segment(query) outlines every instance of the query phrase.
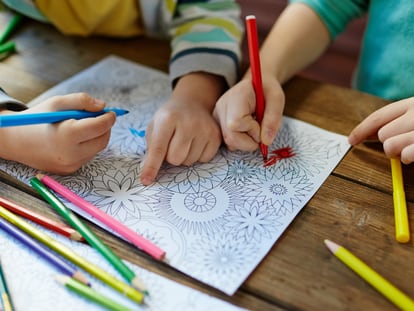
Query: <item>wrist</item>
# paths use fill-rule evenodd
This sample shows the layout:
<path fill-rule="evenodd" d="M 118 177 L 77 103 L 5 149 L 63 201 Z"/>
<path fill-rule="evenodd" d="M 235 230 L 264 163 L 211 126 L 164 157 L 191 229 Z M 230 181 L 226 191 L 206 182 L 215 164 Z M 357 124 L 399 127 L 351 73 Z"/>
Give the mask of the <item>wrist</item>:
<path fill-rule="evenodd" d="M 199 104 L 211 110 L 213 109 L 217 100 L 223 93 L 227 86 L 224 78 L 220 76 L 203 72 L 197 72 L 193 73 L 190 73 L 180 78 L 176 84 L 173 92 L 172 97 L 177 100 Z"/>

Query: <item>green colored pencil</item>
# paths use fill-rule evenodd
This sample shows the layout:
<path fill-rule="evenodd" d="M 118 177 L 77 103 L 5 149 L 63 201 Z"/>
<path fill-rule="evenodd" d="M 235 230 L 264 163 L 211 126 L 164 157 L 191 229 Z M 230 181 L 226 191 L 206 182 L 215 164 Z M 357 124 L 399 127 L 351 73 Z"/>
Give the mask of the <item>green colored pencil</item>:
<path fill-rule="evenodd" d="M 142 304 L 144 299 L 143 294 L 127 284 L 117 279 L 93 263 L 80 256 L 69 248 L 54 239 L 45 233 L 41 231 L 20 217 L 12 213 L 0 205 L 0 217 L 2 217 L 31 236 L 35 239 L 70 261 L 83 269 L 113 288 L 132 300 Z"/>
<path fill-rule="evenodd" d="M 131 285 L 143 293 L 148 294 L 147 290 L 139 279 L 135 274 L 112 250 L 84 223 L 52 192 L 36 177 L 33 177 L 30 182 L 33 187 L 64 219 L 84 237 L 86 241 L 102 255 Z"/>
<path fill-rule="evenodd" d="M 14 310 L 8 287 L 6 281 L 2 267 L 1 262 L 0 264 L 0 288 L 1 300 L 3 309 L 1 310 L 6 311 L 10 311 Z"/>
<path fill-rule="evenodd" d="M 20 24 L 23 21 L 24 17 L 24 16 L 18 13 L 16 13 L 11 19 L 7 25 L 6 26 L 6 27 L 0 35 L 0 44 L 2 44 L 6 42 L 10 35 Z"/>
<path fill-rule="evenodd" d="M 0 44 L 0 54 L 7 53 L 15 52 L 16 48 L 15 42 L 11 41 L 8 42 L 3 44 Z"/>
<path fill-rule="evenodd" d="M 100 305 L 105 307 L 109 310 L 118 311 L 131 311 L 131 309 L 126 307 L 96 291 L 89 287 L 77 281 L 72 278 L 65 275 L 57 275 L 56 280 L 70 290 L 77 293 L 82 296 Z"/>

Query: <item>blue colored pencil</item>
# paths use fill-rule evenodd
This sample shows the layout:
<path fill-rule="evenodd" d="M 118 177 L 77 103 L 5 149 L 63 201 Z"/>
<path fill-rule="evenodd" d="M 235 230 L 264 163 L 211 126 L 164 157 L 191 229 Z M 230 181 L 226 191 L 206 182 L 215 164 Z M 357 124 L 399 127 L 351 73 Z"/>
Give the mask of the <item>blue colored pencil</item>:
<path fill-rule="evenodd" d="M 62 121 L 70 119 L 78 119 L 76 120 L 93 117 L 96 117 L 108 112 L 115 112 L 117 116 L 121 116 L 128 113 L 128 111 L 124 109 L 116 108 L 106 108 L 102 110 L 97 112 L 92 112 L 80 110 L 66 110 L 50 112 L 32 113 L 26 113 L 22 112 L 13 114 L 0 115 L 0 127 L 21 126 L 26 125 L 46 123 L 53 123 Z"/>
<path fill-rule="evenodd" d="M 4 218 L 0 217 L 0 228 L 12 236 L 42 257 L 66 275 L 70 276 L 87 285 L 90 285 L 83 274 L 78 270 L 77 270 L 55 254 L 32 238 L 5 220 Z"/>
<path fill-rule="evenodd" d="M 36 240 L 73 263 L 94 276 L 106 284 L 110 286 L 122 294 L 134 301 L 140 303 L 144 303 L 144 296 L 142 293 L 125 283 L 120 281 L 104 270 L 95 264 L 80 256 L 70 248 L 59 242 L 47 234 L 35 227 L 27 221 L 20 217 L 12 213 L 0 205 L 0 217 L 5 219 Z"/>

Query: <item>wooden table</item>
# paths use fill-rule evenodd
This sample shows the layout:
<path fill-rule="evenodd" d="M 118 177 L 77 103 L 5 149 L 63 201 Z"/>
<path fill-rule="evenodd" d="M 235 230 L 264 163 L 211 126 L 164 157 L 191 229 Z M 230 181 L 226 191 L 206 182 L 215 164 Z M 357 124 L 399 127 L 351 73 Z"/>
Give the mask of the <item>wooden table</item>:
<path fill-rule="evenodd" d="M 261 263 L 236 293 L 231 297 L 200 283 L 165 265 L 153 261 L 150 257 L 93 225 L 95 232 L 123 258 L 179 282 L 252 310 L 396 310 L 391 303 L 328 252 L 322 241 L 327 238 L 344 245 L 407 294 L 414 298 L 414 250 L 412 241 L 406 244 L 398 244 L 394 237 L 394 224 L 392 190 L 389 161 L 383 154 L 380 145 L 362 145 L 351 149 L 315 195 L 299 214 Z M 169 51 L 168 43 L 144 38 L 128 39 L 83 38 L 65 37 L 47 25 L 26 21 L 13 36 L 20 52 L 0 61 L 0 85 L 11 95 L 24 101 L 29 101 L 49 88 L 91 65 L 109 54 L 114 54 L 167 72 Z M 355 125 L 371 112 L 385 103 L 380 99 L 351 90 L 307 80 L 297 77 L 286 85 L 287 104 L 286 115 L 300 119 L 328 130 L 347 135 Z M 0 172 L 0 194 L 20 203 L 59 219 L 29 187 Z M 414 197 L 413 166 L 404 166 L 405 184 L 412 232 L 414 232 Z M 4 26 L 11 16 L 0 14 L 0 26 Z"/>

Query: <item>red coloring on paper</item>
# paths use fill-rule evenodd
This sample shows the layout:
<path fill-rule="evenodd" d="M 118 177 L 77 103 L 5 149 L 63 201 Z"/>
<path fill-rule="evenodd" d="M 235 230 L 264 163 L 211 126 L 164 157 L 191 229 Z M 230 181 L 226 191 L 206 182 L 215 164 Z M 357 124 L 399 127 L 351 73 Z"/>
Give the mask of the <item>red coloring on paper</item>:
<path fill-rule="evenodd" d="M 276 149 L 270 152 L 271 156 L 264 162 L 264 166 L 267 167 L 273 165 L 278 161 L 282 159 L 289 158 L 295 155 L 295 153 L 293 152 L 291 147 L 283 147 L 285 148 Z"/>

